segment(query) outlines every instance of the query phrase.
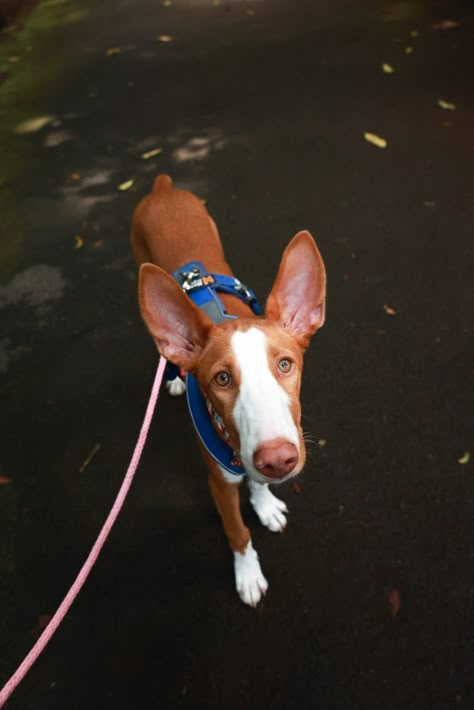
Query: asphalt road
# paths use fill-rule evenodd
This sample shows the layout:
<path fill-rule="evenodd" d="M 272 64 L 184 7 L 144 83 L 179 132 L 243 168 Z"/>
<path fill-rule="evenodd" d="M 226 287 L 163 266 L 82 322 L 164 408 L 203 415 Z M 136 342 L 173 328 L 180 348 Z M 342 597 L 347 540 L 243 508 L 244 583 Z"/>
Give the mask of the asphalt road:
<path fill-rule="evenodd" d="M 2 419 L 0 453 L 0 684 L 7 680 L 59 603 L 88 552 L 115 496 L 133 449 L 156 366 L 156 352 L 137 311 L 135 269 L 127 243 L 131 212 L 160 171 L 207 201 L 236 273 L 265 300 L 286 242 L 302 227 L 313 232 L 326 262 L 329 284 L 327 322 L 307 352 L 303 390 L 304 427 L 316 440 L 298 488 L 288 485 L 279 492 L 290 508 L 290 523 L 282 536 L 262 529 L 245 498 L 243 508 L 271 588 L 256 612 L 240 603 L 233 588 L 232 560 L 207 488 L 206 471 L 196 449 L 184 402 L 162 397 L 131 495 L 92 576 L 54 640 L 7 705 L 12 710 L 195 708 L 219 709 L 430 710 L 474 707 L 473 550 L 472 374 L 473 254 L 473 6 L 460 0 L 428 2 L 271 0 L 240 2 L 129 0 L 45 0 L 0 41 L 0 385 Z M 385 149 L 365 141 L 365 131 L 387 140 Z M 160 148 L 162 152 L 145 160 L 141 155 Z"/>

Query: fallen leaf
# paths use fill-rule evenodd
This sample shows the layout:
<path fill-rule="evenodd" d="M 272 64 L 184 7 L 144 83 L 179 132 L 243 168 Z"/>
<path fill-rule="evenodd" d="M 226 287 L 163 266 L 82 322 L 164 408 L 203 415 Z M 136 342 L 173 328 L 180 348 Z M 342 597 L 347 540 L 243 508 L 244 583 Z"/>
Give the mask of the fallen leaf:
<path fill-rule="evenodd" d="M 385 73 L 390 74 L 394 73 L 395 70 L 394 70 L 393 66 L 387 63 L 383 63 L 382 66 L 382 71 Z"/>
<path fill-rule="evenodd" d="M 457 460 L 459 464 L 467 464 L 470 460 L 470 453 L 471 452 L 467 451 Z"/>
<path fill-rule="evenodd" d="M 113 47 L 106 50 L 106 55 L 108 56 L 112 56 L 120 54 L 122 50 L 118 47 Z"/>
<path fill-rule="evenodd" d="M 454 110 L 456 109 L 456 105 L 452 103 L 446 101 L 442 99 L 438 99 L 437 103 L 440 108 L 447 110 Z"/>
<path fill-rule="evenodd" d="M 20 61 L 20 57 L 16 56 L 9 56 L 7 58 L 10 63 L 16 63 Z"/>
<path fill-rule="evenodd" d="M 80 467 L 78 472 L 82 473 L 90 463 L 95 455 L 96 455 L 101 448 L 101 443 L 96 443 L 93 448 L 91 452 Z"/>
<path fill-rule="evenodd" d="M 79 181 L 81 178 L 80 174 L 78 173 L 72 173 L 71 176 L 71 180 L 75 181 Z"/>
<path fill-rule="evenodd" d="M 77 234 L 74 238 L 76 243 L 75 245 L 75 249 L 79 249 L 83 247 L 84 242 L 82 238 L 78 235 Z"/>
<path fill-rule="evenodd" d="M 400 594 L 398 590 L 394 589 L 389 592 L 388 596 L 388 600 L 391 614 L 392 618 L 396 617 L 400 609 L 401 605 L 401 601 Z"/>
<path fill-rule="evenodd" d="M 450 19 L 446 19 L 436 23 L 432 24 L 431 27 L 434 30 L 446 30 L 453 29 L 459 27 L 459 22 Z"/>
<path fill-rule="evenodd" d="M 384 305 L 383 307 L 386 314 L 391 316 L 395 316 L 396 314 L 396 310 L 392 308 L 385 304 Z"/>
<path fill-rule="evenodd" d="M 404 52 L 405 50 L 405 54 L 409 55 L 409 54 L 413 53 L 414 49 L 412 46 L 406 46 Z"/>
<path fill-rule="evenodd" d="M 4 475 L 0 475 L 0 485 L 6 485 L 10 483 L 11 481 L 11 480 L 8 476 Z"/>
<path fill-rule="evenodd" d="M 26 120 L 20 123 L 16 126 L 15 131 L 18 134 L 26 134 L 35 132 L 40 130 L 50 123 L 54 120 L 54 116 L 41 116 Z"/>
<path fill-rule="evenodd" d="M 122 183 L 118 186 L 118 189 L 121 191 L 125 191 L 129 189 L 133 186 L 134 182 L 133 178 Z"/>
<path fill-rule="evenodd" d="M 387 141 L 379 136 L 375 134 L 368 132 L 363 133 L 365 140 L 374 145 L 380 148 L 386 148 L 387 145 Z"/>
<path fill-rule="evenodd" d="M 157 40 L 164 43 L 168 43 L 173 41 L 174 40 L 174 36 L 164 34 L 162 35 L 157 36 Z"/>
<path fill-rule="evenodd" d="M 219 6 L 221 4 L 221 0 L 213 0 L 212 4 L 215 6 Z"/>
<path fill-rule="evenodd" d="M 318 446 L 321 448 L 325 447 L 327 443 L 327 440 L 322 438 L 318 440 Z"/>
<path fill-rule="evenodd" d="M 168 7 L 172 5 L 172 0 L 163 0 L 163 6 Z"/>
<path fill-rule="evenodd" d="M 250 16 L 254 16 L 255 14 L 255 10 L 251 9 L 247 9 L 246 12 L 246 14 Z"/>
<path fill-rule="evenodd" d="M 162 148 L 157 148 L 146 152 L 141 155 L 142 158 L 146 160 L 159 154 L 162 152 Z"/>
<path fill-rule="evenodd" d="M 414 30 L 410 32 L 410 36 L 413 38 L 415 38 L 419 36 L 419 32 L 416 30 Z"/>
<path fill-rule="evenodd" d="M 428 208 L 433 208 L 436 206 L 436 202 L 434 201 L 428 200 L 423 202 L 423 205 Z"/>
<path fill-rule="evenodd" d="M 38 617 L 36 626 L 34 630 L 36 632 L 41 632 L 47 627 L 50 622 L 52 618 L 52 616 L 47 614 L 43 614 Z"/>
<path fill-rule="evenodd" d="M 293 482 L 292 486 L 294 491 L 297 495 L 301 494 L 302 490 L 301 486 L 296 482 Z"/>

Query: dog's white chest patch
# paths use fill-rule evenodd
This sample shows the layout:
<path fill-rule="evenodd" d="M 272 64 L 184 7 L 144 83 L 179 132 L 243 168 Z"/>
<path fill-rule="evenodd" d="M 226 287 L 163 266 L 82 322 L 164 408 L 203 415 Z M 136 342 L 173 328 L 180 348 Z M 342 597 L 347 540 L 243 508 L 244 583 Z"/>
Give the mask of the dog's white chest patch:
<path fill-rule="evenodd" d="M 290 411 L 290 401 L 287 393 L 278 383 L 270 369 L 267 348 L 267 339 L 265 333 L 257 327 L 253 327 L 246 331 L 236 331 L 231 338 L 231 346 L 240 370 L 240 390 L 234 406 L 233 417 L 240 436 L 242 459 L 247 472 L 253 472 L 259 477 L 253 466 L 253 453 L 265 442 L 280 438 L 293 444 L 299 449 L 298 432 Z"/>

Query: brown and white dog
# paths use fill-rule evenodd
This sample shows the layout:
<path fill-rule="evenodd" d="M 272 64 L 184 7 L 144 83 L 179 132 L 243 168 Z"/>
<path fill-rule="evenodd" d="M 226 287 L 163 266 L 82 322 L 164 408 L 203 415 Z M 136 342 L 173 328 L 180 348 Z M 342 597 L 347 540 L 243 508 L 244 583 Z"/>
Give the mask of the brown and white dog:
<path fill-rule="evenodd" d="M 268 484 L 285 482 L 303 469 L 306 453 L 300 421 L 301 409 L 299 398 L 303 355 L 311 336 L 324 324 L 325 310 L 326 276 L 323 261 L 311 235 L 304 230 L 294 237 L 284 252 L 276 279 L 266 304 L 265 317 L 256 317 L 248 306 L 235 296 L 223 294 L 221 298 L 228 313 L 238 317 L 216 325 L 188 297 L 170 274 L 190 260 L 200 260 L 210 273 L 233 275 L 225 258 L 216 226 L 202 202 L 190 193 L 174 188 L 168 175 L 156 177 L 152 193 L 141 200 L 133 215 L 131 241 L 135 258 L 139 267 L 139 302 L 142 315 L 161 355 L 195 377 L 227 428 L 233 448 L 239 451 L 247 474 L 251 502 L 261 522 L 273 532 L 282 531 L 286 525 L 287 506 L 269 490 Z M 210 472 L 209 485 L 234 556 L 234 565 L 236 588 L 243 602 L 254 607 L 269 588 L 240 511 L 238 478 L 229 474 L 200 445 Z M 183 394 L 184 384 L 179 378 L 167 385 L 171 394 Z"/>

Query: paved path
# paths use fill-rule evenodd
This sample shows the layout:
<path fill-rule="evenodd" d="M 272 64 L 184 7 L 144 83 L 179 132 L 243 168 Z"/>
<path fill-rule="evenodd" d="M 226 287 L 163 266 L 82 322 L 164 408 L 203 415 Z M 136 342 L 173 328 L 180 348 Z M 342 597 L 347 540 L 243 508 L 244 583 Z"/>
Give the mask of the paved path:
<path fill-rule="evenodd" d="M 127 241 L 131 210 L 160 170 L 202 197 L 217 221 L 234 270 L 263 297 L 268 293 L 284 245 L 301 227 L 312 230 L 325 257 L 329 278 L 328 321 L 307 354 L 303 399 L 305 426 L 317 442 L 297 488 L 282 490 L 292 514 L 284 536 L 262 530 L 245 500 L 244 507 L 271 588 L 256 612 L 243 607 L 234 593 L 231 563 L 182 401 L 162 401 L 132 495 L 94 574 L 53 643 L 9 703 L 9 709 L 74 710 L 220 709 L 429 710 L 473 707 L 473 462 L 458 463 L 472 447 L 473 181 L 473 14 L 467 2 L 273 1 L 238 2 L 131 0 L 43 1 L 17 31 L 0 40 L 0 352 L 2 415 L 0 455 L 1 681 L 6 680 L 64 594 L 87 553 L 115 495 L 132 450 L 154 372 L 156 355 L 136 307 L 136 276 Z M 388 141 L 385 150 L 364 140 L 367 131 Z M 142 154 L 159 148 L 163 152 L 146 160 Z"/>

